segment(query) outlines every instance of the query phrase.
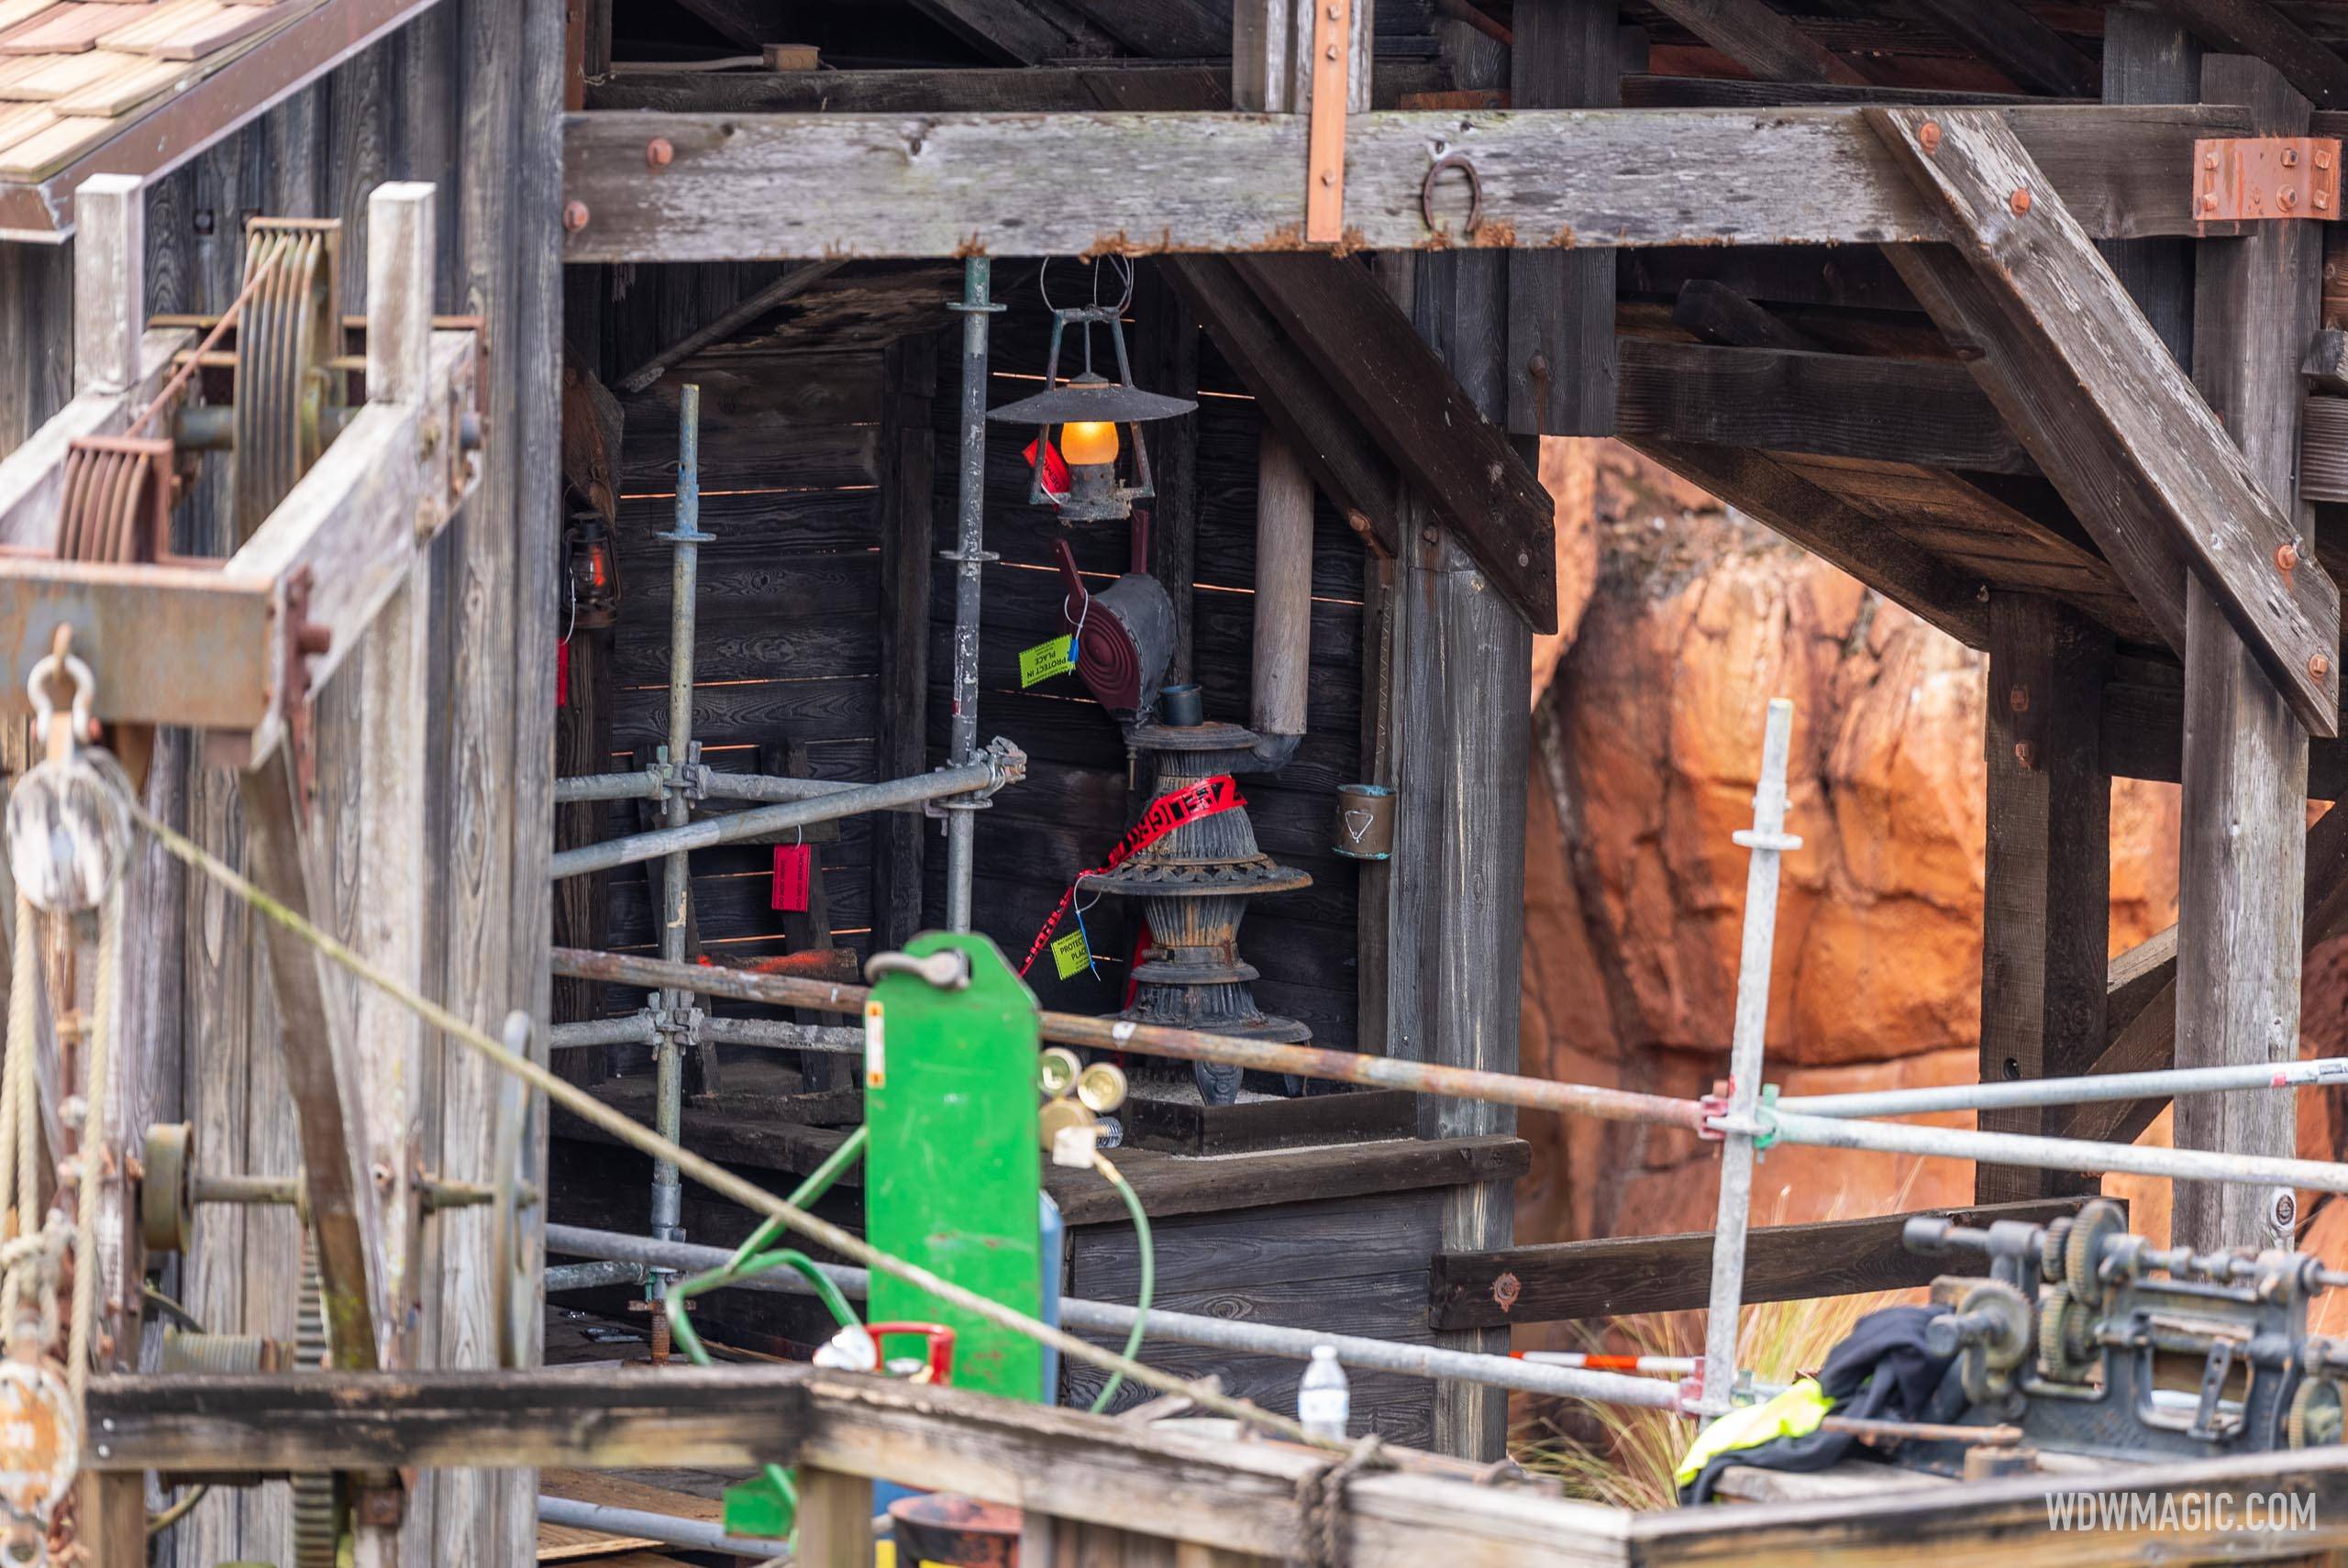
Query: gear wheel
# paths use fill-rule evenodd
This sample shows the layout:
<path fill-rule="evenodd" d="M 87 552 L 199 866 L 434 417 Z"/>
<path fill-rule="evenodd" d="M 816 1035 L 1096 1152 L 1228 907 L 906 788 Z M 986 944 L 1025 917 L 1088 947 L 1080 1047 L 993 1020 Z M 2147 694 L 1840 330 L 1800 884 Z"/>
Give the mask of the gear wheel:
<path fill-rule="evenodd" d="M 2109 1291 L 2099 1269 L 2107 1241 L 2125 1233 L 2126 1215 L 2118 1206 L 2098 1198 L 2082 1207 L 2065 1241 L 2065 1277 L 2069 1295 L 2094 1309 L 2104 1306 Z"/>
<path fill-rule="evenodd" d="M 2041 1233 L 2039 1265 L 2042 1278 L 2047 1284 L 2060 1285 L 2065 1276 L 2065 1250 L 2066 1241 L 2074 1223 L 2073 1217 L 2064 1216 L 2052 1220 Z"/>
<path fill-rule="evenodd" d="M 341 1518 L 335 1474 L 329 1472 L 295 1472 L 292 1476 L 293 1568 L 338 1568 Z M 330 1346 L 314 1234 L 305 1231 L 302 1283 L 295 1324 L 295 1364 L 303 1371 L 322 1371 L 328 1364 Z"/>
<path fill-rule="evenodd" d="M 2062 1286 L 2052 1286 L 2040 1297 L 2037 1327 L 2037 1364 L 2042 1374 L 2052 1381 L 2063 1383 L 2086 1383 L 2097 1365 L 2092 1340 L 2093 1314 L 2084 1304 L 2075 1300 Z"/>
<path fill-rule="evenodd" d="M 2343 1386 L 2333 1379 L 2303 1375 L 2287 1412 L 2286 1433 L 2289 1447 L 2296 1450 L 2340 1443 L 2343 1434 Z"/>

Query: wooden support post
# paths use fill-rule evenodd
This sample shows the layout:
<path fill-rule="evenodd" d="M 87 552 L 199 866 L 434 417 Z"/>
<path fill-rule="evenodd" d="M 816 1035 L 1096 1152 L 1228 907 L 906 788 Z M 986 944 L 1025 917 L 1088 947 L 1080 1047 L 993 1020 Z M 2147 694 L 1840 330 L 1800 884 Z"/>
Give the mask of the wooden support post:
<path fill-rule="evenodd" d="M 75 1540 L 83 1555 L 77 1560 L 87 1568 L 147 1568 L 149 1562 L 144 1472 L 83 1472 L 76 1484 L 75 1510 Z"/>
<path fill-rule="evenodd" d="M 1615 348 L 1617 259 L 1607 251 L 1512 250 L 1508 288 L 1507 428 L 1518 435 L 1601 436 L 1613 434 L 1618 369 Z M 1621 31 L 1615 0 L 1546 0 L 1516 13 L 1512 60 L 1512 105 L 1518 108 L 1616 107 L 1621 104 Z"/>
<path fill-rule="evenodd" d="M 873 1559 L 873 1483 L 868 1478 L 819 1468 L 803 1468 L 798 1474 L 799 1505 L 794 1562 L 805 1568 L 869 1568 Z"/>
<path fill-rule="evenodd" d="M 309 1220 L 316 1236 L 318 1261 L 337 1367 L 361 1371 L 379 1365 L 378 1326 L 383 1322 L 382 1231 L 366 1144 L 361 1072 L 349 1008 L 329 1005 L 343 995 L 322 970 L 325 961 L 306 942 L 275 921 L 261 921 L 279 1023 L 285 1081 L 295 1112 Z M 268 896 L 316 923 L 330 921 L 331 896 L 290 751 L 282 748 L 242 780 L 253 880 Z"/>
<path fill-rule="evenodd" d="M 936 383 L 935 340 L 920 336 L 901 339 L 884 355 L 884 400 L 880 430 L 882 531 L 880 562 L 885 581 L 876 778 L 909 778 L 927 768 L 926 703 L 936 438 L 929 415 Z M 884 812 L 874 820 L 872 950 L 896 950 L 922 928 L 927 820 L 919 814 Z"/>
<path fill-rule="evenodd" d="M 1984 731 L 1988 788 L 1980 1076 L 1984 1083 L 2075 1075 L 2088 1071 L 2103 1045 L 2109 954 L 2110 779 L 2098 762 L 2098 711 L 2110 656 L 2110 633 L 2042 595 L 1999 591 L 1991 597 L 1989 698 Z M 1976 1167 L 1975 1200 L 1989 1203 L 2098 1192 L 2097 1177 L 1981 1164 Z M 2034 1108 L 1980 1114 L 1982 1130 L 2036 1134 L 2044 1130 L 2049 1114 Z"/>
<path fill-rule="evenodd" d="M 1259 112 L 1309 116 L 1312 109 L 1314 0 L 1237 0 L 1233 9 L 1233 61 L 1232 98 L 1235 108 Z M 1375 0 L 1352 0 L 1347 38 L 1347 112 L 1359 114 L 1369 109 L 1374 47 Z M 1301 164 L 1296 172 L 1301 186 L 1305 172 Z"/>
<path fill-rule="evenodd" d="M 1425 498 L 1414 491 L 1405 506 L 1406 542 L 1393 602 L 1392 745 L 1398 826 L 1390 876 L 1387 1050 L 1394 1057 L 1510 1072 L 1517 1066 L 1525 784 L 1530 742 L 1530 627 L 1501 596 Z M 1497 359 L 1505 327 L 1505 258 L 1444 254 L 1420 260 L 1412 318 L 1487 416 L 1501 411 L 1505 394 Z M 1505 1450 L 1507 1397 L 1500 1389 L 1445 1383 L 1436 1391 L 1434 1447 L 1468 1458 L 1497 1459 Z M 1514 1193 L 1508 1184 L 1479 1183 L 1447 1188 L 1441 1231 L 1446 1249 L 1489 1250 L 1512 1244 Z M 1460 1137 L 1512 1131 L 1513 1113 L 1490 1104 L 1448 1099 L 1423 1103 L 1422 1135 Z M 1504 1353 L 1506 1331 L 1474 1331 L 1438 1339 L 1456 1348 Z M 1410 438 L 1440 443 L 1446 433 L 1432 425 Z"/>
<path fill-rule="evenodd" d="M 2163 5 L 2212 47 L 2263 60 L 2298 93 L 2326 109 L 2348 108 L 2348 62 L 2265 0 L 2163 0 Z M 2263 131 L 2254 134 L 2306 134 Z"/>
<path fill-rule="evenodd" d="M 432 557 L 419 550 L 404 581 L 392 592 L 366 633 L 360 676 L 359 888 L 351 922 L 359 952 L 412 988 L 423 985 L 429 827 L 426 794 Z M 365 1093 L 365 1145 L 373 1169 L 390 1173 L 377 1192 L 384 1206 L 382 1277 L 391 1302 L 420 1300 L 421 1237 L 411 1187 L 420 1156 L 412 1141 L 415 1096 L 427 1039 L 421 1019 L 377 988 L 344 980 L 355 992 L 355 1050 Z M 435 187 L 402 182 L 380 186 L 368 200 L 368 393 L 370 401 L 426 404 L 434 395 L 431 376 L 437 221 Z M 388 1325 L 390 1366 L 415 1365 L 413 1319 L 395 1309 Z"/>
<path fill-rule="evenodd" d="M 2177 1065 L 2183 1067 L 2293 1060 L 2298 1057 L 2308 732 L 2198 573 L 2188 581 L 2178 970 Z M 2296 477 L 2300 363 L 2320 320 L 2321 230 L 2306 222 L 2265 222 L 2242 239 L 2203 242 L 2197 256 L 2194 381 L 2243 453 L 2254 480 L 2300 532 L 2301 573 L 2313 572 L 2312 511 L 2298 500 Z M 2295 1147 L 2294 1098 L 2283 1095 L 2189 1096 L 2176 1109 L 2177 1145 L 2242 1154 L 2289 1154 Z M 2179 1183 L 2172 1219 L 2172 1242 L 2203 1250 L 2290 1243 L 2270 1228 L 2268 1196 L 2255 1188 Z M 2263 135 L 2305 135 L 2310 107 L 2269 64 L 2230 55 L 2205 61 L 2202 95 L 2250 105 Z"/>
<path fill-rule="evenodd" d="M 146 284 L 145 197 L 141 182 L 126 175 L 99 175 L 85 182 L 76 200 L 78 231 L 74 249 L 75 283 L 73 387 L 77 394 L 90 392 L 127 392 L 142 380 L 141 344 L 147 319 Z"/>
<path fill-rule="evenodd" d="M 2102 101 L 2112 105 L 2191 102 L 2199 97 L 2202 51 L 2194 39 L 2168 9 L 2132 4 L 2111 6 L 2106 14 L 2102 74 Z M 2099 247 L 2105 259 L 2180 365 L 2191 364 L 2193 241 L 2180 237 L 2105 240 Z"/>

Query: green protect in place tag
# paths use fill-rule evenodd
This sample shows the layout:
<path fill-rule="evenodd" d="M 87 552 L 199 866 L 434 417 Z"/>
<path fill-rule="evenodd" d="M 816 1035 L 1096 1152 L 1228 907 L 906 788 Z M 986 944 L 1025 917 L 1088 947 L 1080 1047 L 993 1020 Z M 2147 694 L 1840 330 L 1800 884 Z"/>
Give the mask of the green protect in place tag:
<path fill-rule="evenodd" d="M 1020 675 L 1023 689 L 1075 668 L 1075 639 L 1072 635 L 1056 638 L 1022 652 L 1019 656 Z"/>
<path fill-rule="evenodd" d="M 1080 928 L 1056 940 L 1051 946 L 1058 976 L 1063 980 L 1091 968 L 1091 957 L 1084 933 Z"/>

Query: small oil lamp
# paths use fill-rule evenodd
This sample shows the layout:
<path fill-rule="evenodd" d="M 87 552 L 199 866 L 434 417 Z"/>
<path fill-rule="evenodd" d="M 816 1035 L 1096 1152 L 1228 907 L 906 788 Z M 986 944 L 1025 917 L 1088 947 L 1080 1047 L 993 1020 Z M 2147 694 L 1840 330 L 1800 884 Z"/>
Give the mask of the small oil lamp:
<path fill-rule="evenodd" d="M 1132 517 L 1135 502 L 1154 497 L 1147 451 L 1139 425 L 1194 412 L 1196 402 L 1151 393 L 1134 386 L 1119 305 L 1095 304 L 1055 309 L 1045 379 L 1047 390 L 989 413 L 990 420 L 1038 426 L 1033 455 L 1030 502 L 1057 507 L 1064 523 L 1119 521 Z M 1092 362 L 1092 327 L 1107 326 L 1113 344 L 1117 379 L 1113 381 L 1095 371 Z M 1059 372 L 1062 341 L 1070 324 L 1082 328 L 1084 369 L 1063 381 Z M 1069 475 L 1065 492 L 1052 490 L 1047 474 L 1055 432 Z M 1132 483 L 1120 480 L 1120 458 L 1128 447 L 1132 453 Z"/>

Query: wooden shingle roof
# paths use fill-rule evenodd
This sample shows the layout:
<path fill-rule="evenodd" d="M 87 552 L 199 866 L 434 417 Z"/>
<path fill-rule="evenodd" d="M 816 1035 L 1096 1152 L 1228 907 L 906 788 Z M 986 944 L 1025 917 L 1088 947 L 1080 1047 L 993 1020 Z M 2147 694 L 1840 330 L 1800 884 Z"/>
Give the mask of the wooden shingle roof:
<path fill-rule="evenodd" d="M 321 0 L 0 0 L 0 182 L 37 182 L 126 127 L 143 112 L 230 61 Z"/>

